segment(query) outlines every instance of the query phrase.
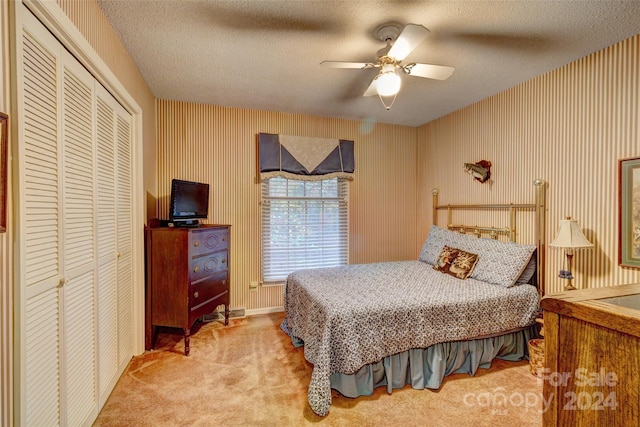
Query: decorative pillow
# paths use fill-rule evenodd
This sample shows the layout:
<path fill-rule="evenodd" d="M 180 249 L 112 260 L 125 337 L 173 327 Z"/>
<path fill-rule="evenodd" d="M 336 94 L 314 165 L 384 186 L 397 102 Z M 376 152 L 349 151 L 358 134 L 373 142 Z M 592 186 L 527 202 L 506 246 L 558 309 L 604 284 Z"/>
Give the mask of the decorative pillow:
<path fill-rule="evenodd" d="M 433 268 L 437 270 L 463 280 L 470 276 L 478 260 L 478 255 L 466 252 L 460 249 L 444 246 Z"/>

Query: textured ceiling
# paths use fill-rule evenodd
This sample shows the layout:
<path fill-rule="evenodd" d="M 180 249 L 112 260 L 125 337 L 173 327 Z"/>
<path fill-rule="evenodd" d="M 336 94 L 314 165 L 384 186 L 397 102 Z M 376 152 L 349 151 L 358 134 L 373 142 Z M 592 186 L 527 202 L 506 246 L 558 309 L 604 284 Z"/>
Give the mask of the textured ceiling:
<path fill-rule="evenodd" d="M 253 109 L 296 113 L 418 126 L 599 50 L 640 32 L 640 1 L 361 1 L 177 0 L 98 0 L 101 6 L 157 98 Z M 391 110 L 386 111 L 378 98 L 361 96 L 377 71 L 371 70 L 322 68 L 319 64 L 322 60 L 374 62 L 377 51 L 385 45 L 375 37 L 375 29 L 388 22 L 421 24 L 432 32 L 402 63 L 417 62 L 454 66 L 456 70 L 448 80 L 440 81 L 404 75 L 401 90 Z"/>

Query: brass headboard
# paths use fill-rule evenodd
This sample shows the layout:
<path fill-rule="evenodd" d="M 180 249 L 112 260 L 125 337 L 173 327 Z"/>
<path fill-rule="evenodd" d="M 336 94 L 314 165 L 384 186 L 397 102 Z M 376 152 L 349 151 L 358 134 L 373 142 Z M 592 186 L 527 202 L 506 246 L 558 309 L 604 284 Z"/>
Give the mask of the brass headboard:
<path fill-rule="evenodd" d="M 546 215 L 545 196 L 545 181 L 537 178 L 533 183 L 535 187 L 535 203 L 529 204 L 494 204 L 442 205 L 438 204 L 439 190 L 434 188 L 432 192 L 433 198 L 433 224 L 437 226 L 438 210 L 447 210 L 447 228 L 451 230 L 466 233 L 470 232 L 478 237 L 485 235 L 495 239 L 502 235 L 507 236 L 509 241 L 516 242 L 516 210 L 527 210 L 535 212 L 535 222 L 534 233 L 537 250 L 537 285 L 540 296 L 544 296 L 545 292 L 544 280 L 545 276 L 545 219 Z M 457 224 L 453 223 L 452 217 L 455 210 L 474 210 L 509 211 L 509 224 L 504 227 L 482 226 Z"/>

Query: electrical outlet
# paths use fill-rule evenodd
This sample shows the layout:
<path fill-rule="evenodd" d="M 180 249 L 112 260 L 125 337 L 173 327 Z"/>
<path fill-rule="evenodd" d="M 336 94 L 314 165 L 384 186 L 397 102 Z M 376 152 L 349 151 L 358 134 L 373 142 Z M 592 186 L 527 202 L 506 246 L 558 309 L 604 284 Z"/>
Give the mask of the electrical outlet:
<path fill-rule="evenodd" d="M 250 284 L 250 289 L 255 290 L 257 290 L 258 286 L 258 282 L 256 281 L 251 281 Z"/>

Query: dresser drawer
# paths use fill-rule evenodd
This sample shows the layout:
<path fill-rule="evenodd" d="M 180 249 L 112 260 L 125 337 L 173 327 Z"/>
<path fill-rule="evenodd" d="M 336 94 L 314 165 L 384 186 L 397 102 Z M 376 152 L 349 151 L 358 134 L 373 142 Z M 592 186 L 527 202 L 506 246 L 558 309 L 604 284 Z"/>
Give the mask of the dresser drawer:
<path fill-rule="evenodd" d="M 216 273 L 228 270 L 228 250 L 221 250 L 223 251 L 216 252 L 195 258 L 192 258 L 190 262 L 190 273 L 189 271 L 190 282 L 194 282 L 206 277 L 210 276 Z"/>
<path fill-rule="evenodd" d="M 227 228 L 223 228 L 219 229 L 211 229 L 193 230 L 189 235 L 189 245 L 190 255 L 193 257 L 219 250 L 224 249 L 229 247 L 229 233 Z"/>
<path fill-rule="evenodd" d="M 221 273 L 205 280 L 191 285 L 189 296 L 191 311 L 193 311 L 210 302 L 217 301 L 211 308 L 212 311 L 215 306 L 225 303 L 229 304 L 229 284 L 228 275 L 225 273 Z"/>

